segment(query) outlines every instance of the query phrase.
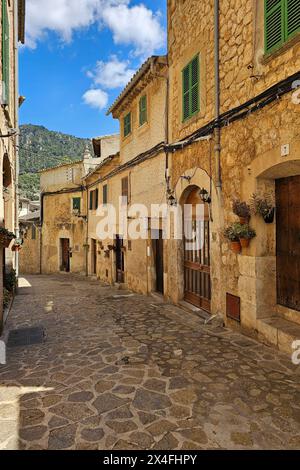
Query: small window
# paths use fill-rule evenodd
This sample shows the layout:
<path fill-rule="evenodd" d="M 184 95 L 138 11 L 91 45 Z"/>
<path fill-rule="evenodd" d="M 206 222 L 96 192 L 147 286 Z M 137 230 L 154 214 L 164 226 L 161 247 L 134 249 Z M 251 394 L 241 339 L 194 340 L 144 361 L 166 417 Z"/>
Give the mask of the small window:
<path fill-rule="evenodd" d="M 90 191 L 90 198 L 89 209 L 92 210 L 96 210 L 98 209 L 99 195 L 99 190 L 97 189 Z"/>
<path fill-rule="evenodd" d="M 198 113 L 200 109 L 200 75 L 199 58 L 199 54 L 182 70 L 182 79 L 183 101 L 183 121 L 187 120 Z"/>
<path fill-rule="evenodd" d="M 300 32 L 300 7 L 299 0 L 265 0 L 265 47 L 266 53 L 270 53 L 278 48 L 297 33 Z"/>
<path fill-rule="evenodd" d="M 107 184 L 103 186 L 103 204 L 107 204 L 108 202 L 108 188 Z"/>
<path fill-rule="evenodd" d="M 141 126 L 147 122 L 147 96 L 145 95 L 143 96 L 142 96 L 139 102 L 139 122 L 140 126 Z"/>
<path fill-rule="evenodd" d="M 124 177 L 126 178 L 122 178 L 121 183 L 121 187 L 123 203 L 126 204 L 129 202 L 129 182 L 128 177 Z"/>
<path fill-rule="evenodd" d="M 73 198 L 72 205 L 73 211 L 77 211 L 80 212 L 81 208 L 81 198 Z"/>
<path fill-rule="evenodd" d="M 34 225 L 32 225 L 31 235 L 31 239 L 34 240 L 36 240 L 36 226 Z"/>
<path fill-rule="evenodd" d="M 124 137 L 128 136 L 131 132 L 131 112 L 124 117 Z"/>

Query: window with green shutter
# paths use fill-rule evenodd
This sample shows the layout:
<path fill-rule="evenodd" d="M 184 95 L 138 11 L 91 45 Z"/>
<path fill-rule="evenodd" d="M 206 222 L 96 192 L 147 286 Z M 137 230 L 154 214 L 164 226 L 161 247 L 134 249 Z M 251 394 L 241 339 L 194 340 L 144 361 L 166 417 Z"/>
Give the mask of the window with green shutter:
<path fill-rule="evenodd" d="M 182 79 L 183 101 L 183 121 L 187 120 L 198 113 L 200 109 L 200 73 L 199 54 L 182 70 Z"/>
<path fill-rule="evenodd" d="M 299 0 L 265 0 L 265 47 L 266 53 L 271 53 L 300 31 L 300 4 Z"/>
<path fill-rule="evenodd" d="M 124 117 L 124 137 L 128 136 L 131 132 L 131 112 Z"/>
<path fill-rule="evenodd" d="M 73 210 L 78 210 L 76 211 L 80 212 L 81 206 L 81 198 L 73 198 Z"/>
<path fill-rule="evenodd" d="M 140 126 L 141 126 L 147 122 L 147 96 L 145 95 L 141 97 L 139 103 L 139 122 Z"/>
<path fill-rule="evenodd" d="M 10 80 L 9 73 L 10 69 L 9 44 L 10 33 L 9 32 L 9 19 L 8 15 L 7 2 L 6 0 L 2 0 L 2 104 L 9 105 L 9 78 Z"/>

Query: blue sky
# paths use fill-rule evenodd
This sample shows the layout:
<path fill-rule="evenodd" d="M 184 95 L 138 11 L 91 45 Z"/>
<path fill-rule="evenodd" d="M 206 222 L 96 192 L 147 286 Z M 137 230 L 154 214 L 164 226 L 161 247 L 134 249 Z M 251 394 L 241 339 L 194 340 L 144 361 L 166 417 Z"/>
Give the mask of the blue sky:
<path fill-rule="evenodd" d="M 20 94 L 25 96 L 26 100 L 21 108 L 20 115 L 21 124 L 27 123 L 42 125 L 50 129 L 82 137 L 90 137 L 118 132 L 118 122 L 105 115 L 107 108 L 119 94 L 134 72 L 149 55 L 166 53 L 166 0 L 75 0 L 27 0 L 26 36 L 26 46 L 20 49 Z"/>

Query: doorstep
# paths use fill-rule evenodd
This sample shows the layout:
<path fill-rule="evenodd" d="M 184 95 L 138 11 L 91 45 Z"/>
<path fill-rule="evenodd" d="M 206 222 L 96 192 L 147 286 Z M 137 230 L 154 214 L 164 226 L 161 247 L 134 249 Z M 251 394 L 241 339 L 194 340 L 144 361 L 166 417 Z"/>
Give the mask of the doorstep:
<path fill-rule="evenodd" d="M 294 341 L 300 340 L 300 325 L 296 323 L 287 320 L 279 316 L 273 316 L 265 319 L 257 320 L 257 324 L 258 336 L 260 340 L 265 340 L 267 343 L 277 347 L 281 351 L 287 353 L 292 354 L 293 350 L 292 345 Z"/>
<path fill-rule="evenodd" d="M 203 310 L 183 300 L 178 303 L 178 304 L 183 310 L 187 310 L 186 311 L 195 313 L 203 319 L 207 321 L 210 319 L 211 319 L 211 315 L 206 312 Z"/>

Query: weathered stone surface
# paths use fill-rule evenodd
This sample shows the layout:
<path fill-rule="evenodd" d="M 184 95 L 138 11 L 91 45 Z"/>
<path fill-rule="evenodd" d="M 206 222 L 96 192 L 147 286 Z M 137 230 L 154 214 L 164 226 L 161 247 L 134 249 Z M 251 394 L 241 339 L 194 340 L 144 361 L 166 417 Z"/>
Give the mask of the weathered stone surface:
<path fill-rule="evenodd" d="M 91 429 L 86 428 L 88 429 L 83 429 L 81 432 L 82 437 L 86 440 L 88 441 L 97 442 L 101 440 L 104 436 L 104 432 L 102 428 L 95 428 Z"/>
<path fill-rule="evenodd" d="M 29 426 L 33 426 L 41 423 L 45 417 L 45 413 L 39 410 L 34 410 L 28 409 L 30 410 L 22 410 L 20 414 L 20 418 L 21 426 L 24 427 Z"/>
<path fill-rule="evenodd" d="M 100 414 L 120 407 L 126 404 L 130 401 L 127 399 L 123 399 L 116 396 L 110 393 L 106 393 L 97 398 L 93 403 L 93 405 L 97 410 Z"/>
<path fill-rule="evenodd" d="M 20 433 L 20 438 L 27 441 L 33 441 L 41 439 L 46 433 L 47 431 L 47 427 L 45 426 L 32 426 L 34 427 L 29 427 L 21 429 L 20 428 L 19 435 Z"/>
<path fill-rule="evenodd" d="M 75 444 L 76 425 L 71 425 L 63 427 L 50 431 L 48 446 L 49 450 L 60 450 L 67 449 L 71 447 Z"/>
<path fill-rule="evenodd" d="M 133 430 L 137 429 L 137 425 L 132 421 L 107 421 L 106 424 L 109 427 L 119 434 L 126 433 Z"/>
<path fill-rule="evenodd" d="M 167 420 L 161 420 L 152 424 L 146 428 L 147 432 L 154 436 L 159 436 L 169 431 L 176 429 L 176 425 Z"/>
<path fill-rule="evenodd" d="M 17 348 L 10 350 L 8 365 L 0 369 L 0 449 L 98 449 L 187 449 L 295 449 L 299 448 L 300 420 L 299 374 L 289 359 L 263 346 L 241 346 L 238 341 L 239 335 L 212 325 L 206 326 L 199 320 L 185 312 L 178 315 L 178 309 L 169 305 L 158 309 L 148 297 L 131 297 L 120 305 L 110 300 L 112 289 L 76 276 L 67 276 L 70 287 L 60 287 L 63 276 L 35 277 L 29 279 L 35 292 L 20 303 L 17 295 L 9 321 L 12 328 L 24 323 L 24 310 L 30 298 L 26 322 L 45 324 L 44 307 L 52 295 L 59 306 L 54 316 L 47 315 L 47 335 L 52 341 L 29 349 Z M 117 358 L 105 356 L 98 350 L 106 342 L 106 349 L 122 345 L 125 349 Z M 121 361 L 121 357 L 137 355 L 143 354 L 143 362 L 133 367 Z M 43 385 L 47 390 L 38 390 L 35 379 L 39 373 L 48 375 Z M 60 383 L 50 377 L 59 373 L 67 375 L 66 383 Z M 87 317 L 85 308 L 92 302 L 96 304 Z M 113 373 L 103 373 L 103 369 L 111 366 L 118 369 Z M 15 377 L 13 381 L 4 375 L 11 369 Z M 126 387 L 136 390 L 127 397 L 120 392 L 130 391 Z M 30 390 L 24 377 L 35 382 Z M 181 355 L 174 357 L 174 351 L 181 349 Z M 25 419 L 20 429 L 22 415 Z"/>
<path fill-rule="evenodd" d="M 81 392 L 77 392 L 70 394 L 68 400 L 71 402 L 87 402 L 91 400 L 94 397 L 92 393 L 90 392 L 83 391 Z"/>
<path fill-rule="evenodd" d="M 49 409 L 50 412 L 57 415 L 68 419 L 73 421 L 77 421 L 91 415 L 93 413 L 92 412 L 87 406 L 83 404 L 73 403 L 62 403 L 60 404 L 55 406 Z"/>
<path fill-rule="evenodd" d="M 113 389 L 112 392 L 118 394 L 123 395 L 127 395 L 132 393 L 136 390 L 134 389 L 136 388 L 124 385 L 119 385 Z"/>
<path fill-rule="evenodd" d="M 171 406 L 171 402 L 167 395 L 160 394 L 146 390 L 140 389 L 136 393 L 133 404 L 137 409 L 142 410 L 148 411 L 164 409 Z"/>

